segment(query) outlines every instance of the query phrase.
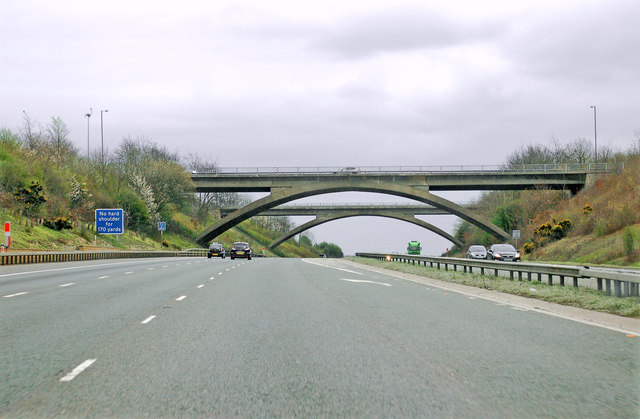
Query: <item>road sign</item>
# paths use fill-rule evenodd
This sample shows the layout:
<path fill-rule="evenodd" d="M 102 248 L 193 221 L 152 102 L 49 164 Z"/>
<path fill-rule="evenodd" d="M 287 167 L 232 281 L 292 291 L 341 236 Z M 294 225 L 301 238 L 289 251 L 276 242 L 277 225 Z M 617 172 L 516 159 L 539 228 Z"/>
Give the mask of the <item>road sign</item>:
<path fill-rule="evenodd" d="M 521 237 L 521 231 L 519 230 L 512 230 L 512 237 L 516 239 L 522 238 Z"/>
<path fill-rule="evenodd" d="M 158 222 L 158 231 L 166 231 L 166 222 Z"/>
<path fill-rule="evenodd" d="M 124 233 L 124 213 L 123 209 L 95 209 L 96 229 L 97 233 L 102 234 L 114 234 L 118 235 Z"/>

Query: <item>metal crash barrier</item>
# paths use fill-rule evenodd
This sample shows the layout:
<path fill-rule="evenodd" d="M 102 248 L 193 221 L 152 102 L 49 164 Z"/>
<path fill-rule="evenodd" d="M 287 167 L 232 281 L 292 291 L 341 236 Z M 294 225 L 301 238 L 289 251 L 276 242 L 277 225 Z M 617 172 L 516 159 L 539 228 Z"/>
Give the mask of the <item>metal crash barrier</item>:
<path fill-rule="evenodd" d="M 568 278 L 574 287 L 578 287 L 580 281 L 591 280 L 595 279 L 598 290 L 617 297 L 632 297 L 639 296 L 640 272 L 631 270 L 594 268 L 579 266 L 544 264 L 523 263 L 519 262 L 504 262 L 455 258 L 416 256 L 396 254 L 370 253 L 356 253 L 357 257 L 371 258 L 382 260 L 393 261 L 434 267 L 438 269 L 444 268 L 447 272 L 450 268 L 465 273 L 479 273 L 484 275 L 486 271 L 493 271 L 494 276 L 500 276 L 500 273 L 508 273 L 511 280 L 517 275 L 519 282 L 524 278 L 528 281 L 536 280 L 541 282 L 545 277 L 549 285 L 553 285 L 555 277 L 560 286 L 564 286 Z"/>
<path fill-rule="evenodd" d="M 85 251 L 53 252 L 10 252 L 0 253 L 0 265 L 9 265 L 39 263 L 47 263 L 77 261 L 84 261 L 110 259 L 137 258 L 164 257 L 206 257 L 206 249 L 190 249 L 183 251 Z"/>

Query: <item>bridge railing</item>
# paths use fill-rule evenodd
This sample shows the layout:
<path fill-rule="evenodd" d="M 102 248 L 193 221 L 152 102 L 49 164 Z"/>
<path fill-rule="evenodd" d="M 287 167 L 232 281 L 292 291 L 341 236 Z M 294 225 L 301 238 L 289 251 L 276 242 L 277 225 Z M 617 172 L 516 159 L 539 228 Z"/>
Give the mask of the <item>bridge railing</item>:
<path fill-rule="evenodd" d="M 447 270 L 451 268 L 457 272 L 459 267 L 463 273 L 479 273 L 484 275 L 487 270 L 497 276 L 508 273 L 512 281 L 517 273 L 518 281 L 523 281 L 523 277 L 528 281 L 536 280 L 541 282 L 545 276 L 549 286 L 555 282 L 564 287 L 567 280 L 571 280 L 574 287 L 580 286 L 580 282 L 592 281 L 596 279 L 596 286 L 599 291 L 605 291 L 607 295 L 613 295 L 617 297 L 638 296 L 640 285 L 640 272 L 593 268 L 586 268 L 579 266 L 523 263 L 519 262 L 505 262 L 456 258 L 419 256 L 411 255 L 376 253 L 356 253 L 356 256 L 381 260 L 396 261 L 433 267 Z"/>
<path fill-rule="evenodd" d="M 190 249 L 183 251 L 82 251 L 38 252 L 6 252 L 0 253 L 0 265 L 8 265 L 38 263 L 50 263 L 57 262 L 78 261 L 101 260 L 105 259 L 138 258 L 161 257 L 205 257 L 207 253 L 207 249 Z"/>
<path fill-rule="evenodd" d="M 576 172 L 599 173 L 608 172 L 619 167 L 608 163 L 566 163 L 564 164 L 542 164 L 504 165 L 440 165 L 418 166 L 373 166 L 343 167 L 339 166 L 311 167 L 222 167 L 200 172 L 191 172 L 195 174 L 217 174 L 224 175 L 247 174 L 326 174 L 392 174 L 397 173 L 401 174 L 460 173 L 552 173 L 557 172 L 561 173 Z"/>

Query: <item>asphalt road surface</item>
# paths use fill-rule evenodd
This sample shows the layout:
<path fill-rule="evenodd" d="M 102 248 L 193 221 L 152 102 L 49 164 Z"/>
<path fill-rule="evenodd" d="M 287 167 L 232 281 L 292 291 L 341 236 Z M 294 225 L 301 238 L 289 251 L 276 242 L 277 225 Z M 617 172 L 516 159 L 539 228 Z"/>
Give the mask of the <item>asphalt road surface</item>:
<path fill-rule="evenodd" d="M 640 339 L 626 334 L 406 280 L 338 260 L 262 259 L 245 260 L 180 258 L 28 265 L 0 268 L 0 417 L 402 417 L 640 417 Z"/>

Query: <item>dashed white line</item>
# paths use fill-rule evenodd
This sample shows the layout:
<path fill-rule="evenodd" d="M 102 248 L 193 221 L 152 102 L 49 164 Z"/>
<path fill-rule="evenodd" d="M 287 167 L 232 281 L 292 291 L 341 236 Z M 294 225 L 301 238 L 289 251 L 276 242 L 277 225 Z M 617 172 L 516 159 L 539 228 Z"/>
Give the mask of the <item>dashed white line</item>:
<path fill-rule="evenodd" d="M 211 277 L 208 279 L 212 280 L 216 277 Z"/>
<path fill-rule="evenodd" d="M 186 298 L 186 295 L 184 295 L 179 297 L 175 300 L 177 301 L 181 301 Z"/>
<path fill-rule="evenodd" d="M 146 324 L 153 320 L 153 319 L 157 317 L 154 315 L 152 315 L 150 316 L 141 322 L 141 324 Z"/>
<path fill-rule="evenodd" d="M 156 269 L 152 267 L 149 268 L 145 269 L 148 271 L 150 271 Z"/>
<path fill-rule="evenodd" d="M 28 294 L 28 292 L 21 292 L 13 294 L 3 296 L 3 298 L 10 298 L 23 295 Z"/>
<path fill-rule="evenodd" d="M 98 277 L 98 279 L 102 279 L 109 278 L 109 276 L 102 276 Z"/>
<path fill-rule="evenodd" d="M 231 269 L 229 268 L 228 268 L 224 271 L 229 271 Z"/>
<path fill-rule="evenodd" d="M 76 284 L 74 283 L 65 283 L 67 284 L 62 284 L 58 286 L 60 287 L 66 287 L 71 286 Z"/>
<path fill-rule="evenodd" d="M 219 272 L 218 275 L 222 275 L 223 273 L 224 272 Z"/>
<path fill-rule="evenodd" d="M 96 361 L 96 359 L 88 359 L 72 370 L 73 371 L 60 379 L 61 382 L 68 382 L 72 380 L 86 369 Z"/>
<path fill-rule="evenodd" d="M 124 273 L 126 275 L 135 273 L 133 271 L 129 271 Z"/>
<path fill-rule="evenodd" d="M 162 265 L 164 266 L 160 266 L 163 268 L 168 268 L 168 265 Z"/>
<path fill-rule="evenodd" d="M 202 285 L 197 286 L 197 288 L 203 288 L 204 286 L 204 284 L 200 284 Z"/>

